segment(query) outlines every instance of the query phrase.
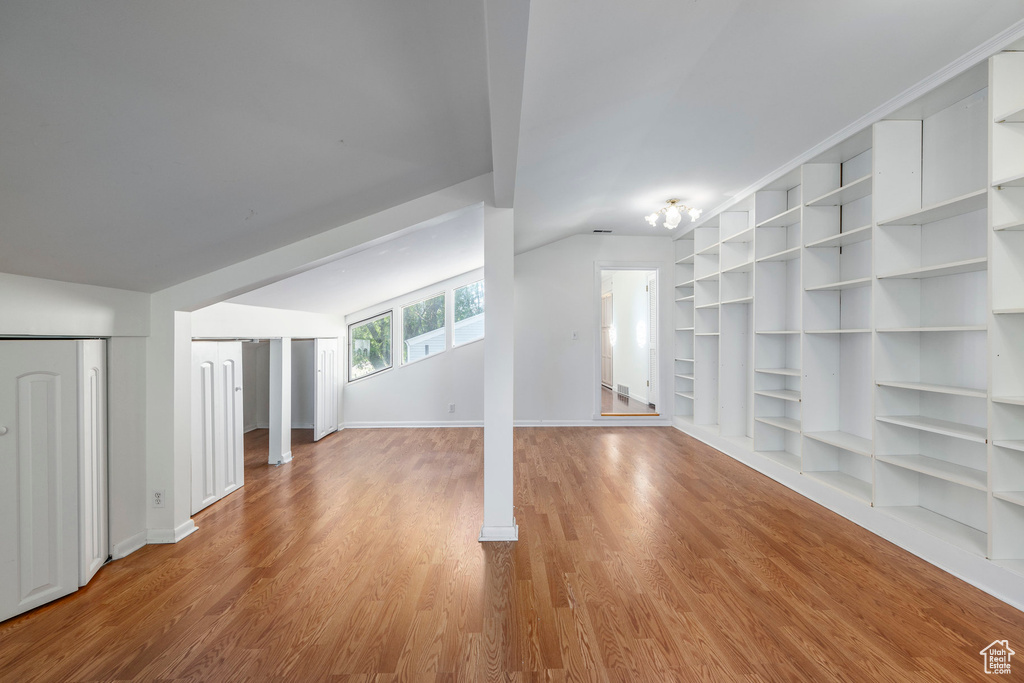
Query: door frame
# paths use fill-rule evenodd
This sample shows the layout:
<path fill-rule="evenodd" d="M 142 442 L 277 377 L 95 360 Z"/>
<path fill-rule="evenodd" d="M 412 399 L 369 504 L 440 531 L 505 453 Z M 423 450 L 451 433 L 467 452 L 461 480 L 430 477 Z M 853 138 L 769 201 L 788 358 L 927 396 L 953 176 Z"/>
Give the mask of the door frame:
<path fill-rule="evenodd" d="M 658 261 L 607 261 L 599 260 L 594 262 L 592 302 L 592 322 L 591 329 L 595 331 L 593 351 L 593 374 L 591 382 L 593 389 L 593 421 L 646 425 L 670 424 L 671 416 L 660 409 L 658 417 L 630 417 L 601 415 L 601 282 L 602 270 L 621 270 L 654 271 L 658 284 L 658 298 L 659 326 L 656 346 L 658 377 L 655 382 L 655 406 L 669 405 L 660 397 L 664 386 L 672 386 L 666 382 L 666 366 L 663 351 L 671 346 L 665 342 L 665 291 L 675 291 L 671 284 L 665 284 L 666 270 L 665 263 Z"/>

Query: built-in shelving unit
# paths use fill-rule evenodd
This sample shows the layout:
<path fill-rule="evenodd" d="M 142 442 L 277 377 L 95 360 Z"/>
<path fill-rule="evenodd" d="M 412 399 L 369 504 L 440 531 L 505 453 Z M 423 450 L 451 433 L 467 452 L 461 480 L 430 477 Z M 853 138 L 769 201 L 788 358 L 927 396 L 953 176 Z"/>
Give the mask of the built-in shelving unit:
<path fill-rule="evenodd" d="M 991 91 L 989 129 L 991 151 L 987 193 L 990 207 L 990 290 L 992 294 L 992 314 L 989 318 L 989 370 L 992 381 L 989 409 L 990 421 L 991 520 L 989 557 L 1018 571 L 1024 571 L 1024 419 L 1024 259 L 1024 189 L 1019 182 L 1006 181 L 1024 175 L 1024 51 L 995 54 L 990 63 Z"/>
<path fill-rule="evenodd" d="M 680 284 L 675 287 L 675 304 L 674 361 L 674 415 L 687 418 L 692 421 L 694 412 L 694 351 L 695 313 L 694 270 L 695 266 L 694 239 L 688 238 L 675 241 L 676 256 L 674 277 L 676 282 Z"/>
<path fill-rule="evenodd" d="M 1024 51 L 1007 51 L 972 69 L 698 224 L 689 236 L 694 242 L 693 299 L 694 333 L 688 339 L 695 369 L 677 367 L 679 386 L 693 387 L 693 399 L 679 400 L 677 407 L 696 406 L 695 418 L 677 426 L 726 450 L 739 443 L 744 459 L 785 483 L 796 476 L 838 506 L 860 504 L 877 508 L 888 526 L 896 519 L 924 543 L 947 543 L 1024 576 Z M 685 263 L 686 248 L 676 254 Z"/>

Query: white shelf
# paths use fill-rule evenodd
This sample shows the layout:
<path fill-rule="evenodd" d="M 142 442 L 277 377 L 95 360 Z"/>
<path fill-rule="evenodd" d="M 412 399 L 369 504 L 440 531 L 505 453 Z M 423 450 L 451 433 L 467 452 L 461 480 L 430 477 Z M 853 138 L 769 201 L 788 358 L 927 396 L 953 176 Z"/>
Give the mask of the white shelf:
<path fill-rule="evenodd" d="M 944 202 L 937 203 L 912 212 L 878 222 L 878 226 L 907 225 L 922 225 L 987 208 L 987 189 L 981 189 Z"/>
<path fill-rule="evenodd" d="M 859 329 L 842 329 L 820 330 L 806 330 L 806 334 L 857 334 L 868 333 L 872 330 L 865 328 L 861 328 Z"/>
<path fill-rule="evenodd" d="M 876 460 L 960 485 L 986 492 L 988 476 L 987 472 L 967 467 L 936 458 L 918 454 L 910 455 L 876 455 Z"/>
<path fill-rule="evenodd" d="M 945 326 L 923 327 L 914 327 L 880 328 L 876 330 L 880 333 L 901 333 L 924 332 L 984 332 L 988 329 L 986 325 L 967 325 L 963 326 Z"/>
<path fill-rule="evenodd" d="M 952 437 L 983 444 L 987 442 L 987 432 L 985 428 L 922 416 L 904 415 L 906 416 L 876 416 L 877 421 L 913 428 L 918 430 Z"/>
<path fill-rule="evenodd" d="M 800 247 L 793 247 L 755 260 L 757 263 L 783 261 L 793 260 L 800 257 Z"/>
<path fill-rule="evenodd" d="M 985 270 L 987 266 L 987 257 L 979 257 L 971 259 L 955 262 L 922 267 L 880 275 L 878 279 L 916 279 L 945 276 Z"/>
<path fill-rule="evenodd" d="M 677 378 L 689 380 L 694 380 L 694 375 L 692 374 L 680 374 L 676 373 L 675 376 Z"/>
<path fill-rule="evenodd" d="M 1024 122 L 1024 108 L 1015 108 L 997 115 L 994 118 L 994 122 L 998 124 L 1007 123 L 1019 123 Z"/>
<path fill-rule="evenodd" d="M 860 278 L 810 287 L 805 288 L 805 291 L 811 292 L 816 291 L 833 291 L 857 288 L 870 286 L 872 279 L 871 277 Z"/>
<path fill-rule="evenodd" d="M 679 397 L 685 398 L 690 400 L 694 400 L 694 396 L 693 392 L 675 392 L 675 395 Z"/>
<path fill-rule="evenodd" d="M 689 264 L 694 262 L 694 254 L 690 254 L 681 258 L 674 263 L 678 264 Z"/>
<path fill-rule="evenodd" d="M 689 358 L 675 358 L 674 360 L 678 362 L 686 362 L 693 363 L 695 359 Z"/>
<path fill-rule="evenodd" d="M 749 228 L 739 233 L 733 235 L 723 239 L 721 243 L 748 243 L 753 241 L 754 228 Z"/>
<path fill-rule="evenodd" d="M 1024 186 L 1024 174 L 1018 174 L 1016 175 L 1007 177 L 993 182 L 991 186 L 997 188 L 1002 187 L 1019 187 Z"/>
<path fill-rule="evenodd" d="M 1024 507 L 1024 492 L 1020 491 L 1003 491 L 1001 492 L 993 492 L 993 497 L 1020 506 Z"/>
<path fill-rule="evenodd" d="M 695 295 L 691 295 L 687 296 L 678 298 L 674 301 L 679 302 L 686 302 L 693 301 L 695 297 Z"/>
<path fill-rule="evenodd" d="M 756 395 L 788 401 L 795 402 L 801 402 L 801 397 L 800 392 L 792 390 L 783 390 L 755 390 L 754 393 Z"/>
<path fill-rule="evenodd" d="M 801 429 L 801 424 L 799 420 L 783 417 L 770 416 L 772 417 L 754 417 L 755 421 L 795 433 L 799 433 Z"/>
<path fill-rule="evenodd" d="M 885 507 L 879 508 L 888 514 L 928 533 L 943 539 L 965 550 L 984 557 L 987 552 L 987 535 L 983 532 L 977 530 L 921 507 L 901 507 Z"/>
<path fill-rule="evenodd" d="M 680 328 L 675 328 L 676 333 L 677 332 L 683 332 L 692 331 L 696 328 L 692 327 L 682 327 Z"/>
<path fill-rule="evenodd" d="M 1024 440 L 994 440 L 992 445 L 999 447 L 1017 451 L 1024 452 Z"/>
<path fill-rule="evenodd" d="M 992 314 L 998 315 L 1019 314 L 1024 313 L 1024 308 L 1009 308 L 1007 309 L 994 309 Z"/>
<path fill-rule="evenodd" d="M 807 202 L 807 206 L 838 206 L 852 202 L 865 197 L 871 194 L 871 174 L 868 174 L 819 197 Z"/>
<path fill-rule="evenodd" d="M 786 376 L 801 377 L 801 369 L 783 368 L 759 368 L 754 371 L 758 373 L 781 375 Z"/>
<path fill-rule="evenodd" d="M 695 306 L 696 310 L 702 310 L 715 308 L 719 308 L 719 303 L 715 302 L 717 303 L 712 303 Z"/>
<path fill-rule="evenodd" d="M 979 398 L 987 398 L 987 391 L 981 390 L 955 386 L 910 382 L 886 381 L 877 381 L 876 384 L 881 387 L 885 387 L 914 390 L 924 392 L 946 394 Z"/>
<path fill-rule="evenodd" d="M 711 274 L 696 278 L 694 282 L 715 281 L 719 280 L 719 273 L 716 272 Z"/>
<path fill-rule="evenodd" d="M 734 273 L 741 273 L 750 272 L 753 268 L 753 261 L 749 261 L 724 269 L 721 271 L 723 274 Z"/>
<path fill-rule="evenodd" d="M 691 287 L 693 286 L 695 281 L 692 279 L 675 285 L 676 288 L 682 288 Z"/>
<path fill-rule="evenodd" d="M 993 231 L 1017 231 L 1024 230 L 1024 220 L 1015 219 L 993 226 Z"/>
<path fill-rule="evenodd" d="M 872 499 L 872 486 L 870 482 L 865 482 L 842 472 L 836 471 L 805 471 L 804 475 L 821 482 L 846 494 L 857 499 L 870 504 Z"/>
<path fill-rule="evenodd" d="M 699 256 L 704 255 L 714 255 L 719 254 L 720 243 L 716 243 L 695 252 L 695 255 Z"/>
<path fill-rule="evenodd" d="M 839 247 L 857 243 L 871 239 L 872 235 L 871 228 L 873 227 L 869 224 L 852 230 L 806 244 L 807 248 Z"/>
<path fill-rule="evenodd" d="M 755 334 L 768 335 L 796 335 L 800 334 L 800 330 L 768 330 L 766 331 L 755 331 Z"/>
<path fill-rule="evenodd" d="M 762 456 L 795 471 L 800 471 L 800 457 L 786 451 L 755 451 L 755 454 Z"/>
<path fill-rule="evenodd" d="M 1024 396 L 993 396 L 991 401 L 998 403 L 1012 405 L 1024 406 Z"/>
<path fill-rule="evenodd" d="M 723 301 L 721 305 L 750 303 L 754 300 L 752 296 L 745 297 Z"/>
<path fill-rule="evenodd" d="M 804 436 L 829 445 L 835 446 L 854 453 L 870 457 L 873 451 L 872 441 L 868 439 L 841 431 L 825 431 L 823 432 L 805 432 Z"/>
<path fill-rule="evenodd" d="M 801 207 L 797 206 L 787 210 L 756 225 L 757 228 L 770 227 L 787 227 L 800 222 L 801 216 Z"/>
<path fill-rule="evenodd" d="M 701 333 L 696 333 L 695 336 L 719 336 L 719 332 L 703 332 Z"/>

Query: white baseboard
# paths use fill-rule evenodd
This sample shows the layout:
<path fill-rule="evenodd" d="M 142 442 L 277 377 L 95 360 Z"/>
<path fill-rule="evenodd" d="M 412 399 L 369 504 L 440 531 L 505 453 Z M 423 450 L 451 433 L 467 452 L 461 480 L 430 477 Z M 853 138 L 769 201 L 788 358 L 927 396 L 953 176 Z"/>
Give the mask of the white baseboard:
<path fill-rule="evenodd" d="M 518 525 L 514 523 L 510 526 L 482 526 L 479 538 L 479 542 L 493 542 L 518 541 Z"/>
<path fill-rule="evenodd" d="M 286 464 L 292 461 L 292 451 L 290 450 L 283 454 L 279 462 L 273 464 L 279 465 Z"/>
<path fill-rule="evenodd" d="M 148 529 L 146 539 L 148 544 L 171 544 L 176 543 L 198 530 L 191 518 L 174 529 Z"/>
<path fill-rule="evenodd" d="M 885 513 L 882 508 L 873 507 L 852 498 L 839 491 L 748 450 L 702 427 L 675 421 L 674 427 L 774 480 L 922 559 L 1020 610 L 1024 610 L 1024 578 L 992 561 L 964 550 L 953 544 Z"/>
<path fill-rule="evenodd" d="M 299 424 L 293 423 L 291 429 L 313 429 L 314 425 L 311 423 L 303 423 Z"/>
<path fill-rule="evenodd" d="M 667 416 L 649 417 L 611 417 L 597 416 L 591 420 L 514 420 L 514 427 L 607 427 L 630 426 L 671 426 L 672 422 Z"/>
<path fill-rule="evenodd" d="M 124 558 L 147 544 L 147 531 L 143 530 L 119 542 L 112 544 L 110 551 L 112 559 L 116 560 Z"/>
<path fill-rule="evenodd" d="M 257 422 L 257 426 L 254 428 L 259 429 L 268 429 L 271 427 L 270 426 L 269 422 L 265 423 L 263 423 Z"/>
<path fill-rule="evenodd" d="M 479 421 L 406 421 L 372 422 L 346 422 L 343 428 L 352 429 L 376 429 L 399 428 L 433 428 L 437 427 L 460 428 L 483 427 L 483 420 Z"/>
<path fill-rule="evenodd" d="M 244 427 L 244 433 L 248 433 L 261 428 L 257 425 L 250 425 L 252 426 L 248 426 Z"/>

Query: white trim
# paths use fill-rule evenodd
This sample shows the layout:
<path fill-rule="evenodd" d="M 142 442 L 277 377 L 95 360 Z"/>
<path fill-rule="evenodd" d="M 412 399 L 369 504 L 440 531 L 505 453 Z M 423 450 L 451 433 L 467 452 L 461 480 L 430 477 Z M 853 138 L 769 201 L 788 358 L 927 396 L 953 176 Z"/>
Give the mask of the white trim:
<path fill-rule="evenodd" d="M 129 555 L 147 544 L 147 531 L 141 531 L 117 543 L 112 544 L 110 551 L 111 556 L 113 560 L 121 559 Z"/>
<path fill-rule="evenodd" d="M 292 461 L 292 451 L 290 450 L 281 455 L 281 458 L 279 462 L 273 464 L 277 465 L 281 465 L 289 463 Z"/>
<path fill-rule="evenodd" d="M 482 526 L 478 541 L 480 542 L 493 542 L 518 541 L 518 525 L 513 520 L 513 526 L 508 526 L 492 527 Z"/>
<path fill-rule="evenodd" d="M 298 424 L 294 422 L 291 427 L 293 429 L 314 429 L 314 425 L 311 423 L 302 423 Z"/>
<path fill-rule="evenodd" d="M 706 444 L 778 482 L 814 502 L 819 504 L 884 539 L 1018 609 L 1024 610 L 1024 582 L 1019 575 L 985 558 L 971 553 L 884 513 L 882 509 L 869 506 L 800 473 L 747 450 L 719 436 L 710 433 L 700 427 L 676 422 L 673 426 L 680 431 Z"/>
<path fill-rule="evenodd" d="M 171 544 L 176 543 L 198 530 L 191 518 L 174 529 L 148 529 L 146 537 L 147 543 L 152 544 Z"/>
<path fill-rule="evenodd" d="M 623 427 L 672 426 L 671 420 L 668 416 L 660 415 L 656 417 L 631 417 L 595 415 L 592 420 L 514 420 L 514 427 Z"/>
<path fill-rule="evenodd" d="M 482 419 L 478 421 L 393 421 L 371 422 L 346 422 L 343 428 L 352 429 L 380 429 L 403 428 L 434 428 L 438 427 L 459 428 L 466 428 L 483 427 L 484 423 Z"/>
<path fill-rule="evenodd" d="M 1024 37 L 1024 20 L 1021 20 L 958 58 L 952 62 L 856 120 L 795 158 L 762 177 L 703 215 L 701 220 L 691 223 L 687 231 L 678 235 L 675 239 L 681 239 L 690 232 L 729 208 L 747 199 L 763 187 L 793 171 L 805 163 L 909 104 L 951 79 L 1005 48 L 1018 39 Z"/>

